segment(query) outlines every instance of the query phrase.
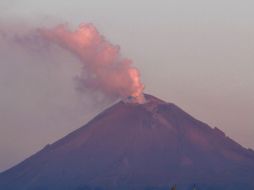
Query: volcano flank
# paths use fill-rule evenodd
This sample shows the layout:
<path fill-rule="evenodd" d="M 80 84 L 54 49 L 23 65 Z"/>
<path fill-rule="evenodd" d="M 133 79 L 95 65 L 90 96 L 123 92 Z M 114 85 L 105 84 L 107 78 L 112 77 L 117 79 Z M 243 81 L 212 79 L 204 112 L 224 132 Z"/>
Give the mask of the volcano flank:
<path fill-rule="evenodd" d="M 169 189 L 169 185 L 177 184 L 177 189 L 191 189 L 195 183 L 197 189 L 212 190 L 254 190 L 254 151 L 243 147 L 228 137 L 218 128 L 211 128 L 206 124 L 194 118 L 172 103 L 167 103 L 150 95 L 145 95 L 146 100 L 145 104 L 134 104 L 121 101 L 115 104 L 98 115 L 87 124 L 54 143 L 46 147 L 16 166 L 0 174 L 0 190 L 77 190 L 94 189 L 98 190 L 111 189 L 119 190 L 124 189 L 134 190 L 139 189 Z"/>

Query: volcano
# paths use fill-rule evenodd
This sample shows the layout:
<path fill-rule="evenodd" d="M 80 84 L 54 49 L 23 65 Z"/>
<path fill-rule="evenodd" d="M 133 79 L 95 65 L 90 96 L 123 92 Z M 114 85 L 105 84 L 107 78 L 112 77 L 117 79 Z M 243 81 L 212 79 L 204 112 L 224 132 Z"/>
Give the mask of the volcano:
<path fill-rule="evenodd" d="M 172 103 L 167 103 L 150 95 L 145 95 L 146 101 L 143 105 L 121 101 L 115 104 L 98 115 L 87 124 L 54 143 L 45 147 L 40 151 L 14 167 L 0 174 L 0 190 L 7 190 L 102 190 L 111 189 L 115 190 L 160 189 L 169 189 L 169 185 L 176 184 L 177 189 L 191 189 L 194 185 L 197 189 L 212 190 L 254 190 L 254 151 L 243 147 L 228 137 L 218 128 L 211 128 L 206 124 L 196 119 Z"/>

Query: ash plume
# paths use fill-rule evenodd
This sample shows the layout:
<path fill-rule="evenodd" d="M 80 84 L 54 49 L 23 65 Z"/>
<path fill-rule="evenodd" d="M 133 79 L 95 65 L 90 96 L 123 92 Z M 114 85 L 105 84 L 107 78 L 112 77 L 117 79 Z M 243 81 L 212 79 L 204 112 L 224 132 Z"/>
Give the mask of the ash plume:
<path fill-rule="evenodd" d="M 76 30 L 72 31 L 67 24 L 62 24 L 50 29 L 46 28 L 41 28 L 38 30 L 43 39 L 50 43 L 56 44 L 61 47 L 69 51 L 73 55 L 77 57 L 82 65 L 80 74 L 77 78 L 80 90 L 99 91 L 104 95 L 113 99 L 116 98 L 120 98 L 124 99 L 129 98 L 133 102 L 140 103 L 144 102 L 144 98 L 143 94 L 144 86 L 141 82 L 139 71 L 132 66 L 132 60 L 121 57 L 119 46 L 112 44 L 108 41 L 98 31 L 93 24 L 81 24 Z"/>

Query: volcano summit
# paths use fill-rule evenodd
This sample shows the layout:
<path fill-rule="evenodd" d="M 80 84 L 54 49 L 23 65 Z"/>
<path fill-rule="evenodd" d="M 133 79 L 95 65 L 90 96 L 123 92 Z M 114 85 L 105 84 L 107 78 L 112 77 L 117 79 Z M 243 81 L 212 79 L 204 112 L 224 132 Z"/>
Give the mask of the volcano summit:
<path fill-rule="evenodd" d="M 150 95 L 145 95 L 146 100 L 145 104 L 132 104 L 121 101 L 101 113 L 88 123 L 60 140 L 46 147 L 40 151 L 16 166 L 0 174 L 0 190 L 59 190 L 112 189 L 119 190 L 124 189 L 128 190 L 145 189 L 169 189 L 169 185 L 176 184 L 178 189 L 191 189 L 195 183 L 197 189 L 206 190 L 254 190 L 254 151 L 246 149 L 228 137 L 217 128 L 211 128 L 206 124 L 194 118 L 172 103 L 167 103 Z"/>

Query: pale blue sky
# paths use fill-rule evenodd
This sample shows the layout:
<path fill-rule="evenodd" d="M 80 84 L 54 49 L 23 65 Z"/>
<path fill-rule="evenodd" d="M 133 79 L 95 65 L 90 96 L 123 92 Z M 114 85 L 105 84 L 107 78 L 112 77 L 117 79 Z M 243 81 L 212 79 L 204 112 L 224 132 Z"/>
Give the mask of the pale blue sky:
<path fill-rule="evenodd" d="M 63 22 L 68 22 L 75 27 L 81 22 L 92 22 L 110 41 L 121 46 L 123 55 L 132 59 L 141 72 L 142 80 L 146 87 L 146 92 L 157 96 L 167 101 L 175 103 L 197 118 L 221 129 L 229 136 L 246 147 L 254 148 L 254 53 L 254 0 L 192 0 L 158 0 L 154 1 L 140 0 L 109 0 L 105 1 L 99 0 L 88 1 L 84 0 L 42 0 L 0 0 L 0 24 L 23 23 L 36 26 L 50 25 Z M 48 61 L 43 57 L 38 60 L 28 56 L 22 56 L 20 52 L 13 53 L 8 45 L 2 44 L 0 48 L 0 58 L 4 58 L 0 63 L 0 172 L 25 158 L 41 148 L 46 144 L 54 141 L 83 124 L 90 116 L 99 111 L 101 107 L 94 110 L 91 114 L 79 103 L 84 100 L 76 95 L 73 89 L 72 79 L 78 68 L 66 62 L 73 60 L 56 60 L 57 64 L 37 64 L 32 66 L 27 63 L 36 62 L 42 63 Z"/>

